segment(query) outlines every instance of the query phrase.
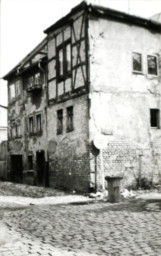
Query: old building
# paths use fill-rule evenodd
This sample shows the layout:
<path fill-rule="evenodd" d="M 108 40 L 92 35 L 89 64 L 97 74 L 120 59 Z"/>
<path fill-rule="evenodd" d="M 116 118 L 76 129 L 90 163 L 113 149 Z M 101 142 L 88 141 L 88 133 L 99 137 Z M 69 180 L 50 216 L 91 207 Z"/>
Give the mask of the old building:
<path fill-rule="evenodd" d="M 2 105 L 0 105 L 0 144 L 2 141 L 6 141 L 7 139 L 7 107 Z"/>
<path fill-rule="evenodd" d="M 47 181 L 45 174 L 47 152 L 46 137 L 46 106 L 47 108 L 46 91 L 47 84 L 46 77 L 46 63 L 47 53 L 46 44 L 47 40 L 45 39 L 13 69 L 4 78 L 8 80 L 8 97 L 9 101 L 8 110 L 8 169 L 8 175 L 12 181 L 19 182 L 23 182 L 31 184 L 45 185 Z"/>
<path fill-rule="evenodd" d="M 160 49 L 161 35 L 161 24 L 156 22 L 98 6 L 93 5 L 83 2 L 72 9 L 70 13 L 44 31 L 48 37 L 11 71 L 4 78 L 8 80 L 9 96 L 9 152 L 8 159 L 11 172 L 11 178 L 16 181 L 32 182 L 38 185 L 47 185 L 69 189 L 75 189 L 79 191 L 87 191 L 91 188 L 104 188 L 105 184 L 104 179 L 105 175 L 122 175 L 124 187 L 135 183 L 146 177 L 152 182 L 160 182 L 161 174 L 161 122 L 160 118 L 161 104 Z"/>
<path fill-rule="evenodd" d="M 0 105 L 0 180 L 3 179 L 1 180 L 7 179 L 7 107 L 3 105 Z"/>

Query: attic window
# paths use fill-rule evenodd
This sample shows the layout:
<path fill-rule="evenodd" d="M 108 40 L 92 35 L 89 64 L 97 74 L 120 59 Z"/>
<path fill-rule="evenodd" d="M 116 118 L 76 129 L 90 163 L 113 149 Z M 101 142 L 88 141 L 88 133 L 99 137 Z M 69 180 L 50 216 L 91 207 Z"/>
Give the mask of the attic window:
<path fill-rule="evenodd" d="M 139 53 L 134 53 L 132 54 L 132 58 L 133 64 L 132 62 L 133 66 L 133 71 L 136 72 L 142 72 L 142 55 Z"/>
<path fill-rule="evenodd" d="M 15 84 L 11 84 L 9 87 L 9 91 L 10 99 L 11 101 L 14 97 L 15 98 L 16 95 Z"/>
<path fill-rule="evenodd" d="M 159 109 L 150 109 L 150 123 L 152 128 L 159 128 L 160 117 L 160 113 Z"/>
<path fill-rule="evenodd" d="M 148 74 L 153 75 L 157 75 L 157 57 L 155 56 L 149 55 L 147 56 L 148 70 Z"/>

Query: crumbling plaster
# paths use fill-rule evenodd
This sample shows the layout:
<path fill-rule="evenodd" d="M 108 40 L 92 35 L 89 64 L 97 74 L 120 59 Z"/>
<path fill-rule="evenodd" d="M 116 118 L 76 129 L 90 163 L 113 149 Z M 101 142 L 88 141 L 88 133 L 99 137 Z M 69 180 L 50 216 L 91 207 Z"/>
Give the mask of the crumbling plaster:
<path fill-rule="evenodd" d="M 139 172 L 139 157 L 140 151 L 143 152 L 142 167 L 142 172 L 160 174 L 161 170 L 158 166 L 161 161 L 160 146 L 155 144 L 158 139 L 161 143 L 161 129 L 152 129 L 150 126 L 150 109 L 153 108 L 161 109 L 161 78 L 160 73 L 161 35 L 144 28 L 137 26 L 120 23 L 119 22 L 105 19 L 89 19 L 89 41 L 90 49 L 89 53 L 90 59 L 90 90 L 89 97 L 91 102 L 89 127 L 90 141 L 94 139 L 97 134 L 104 134 L 108 139 L 108 143 L 106 149 L 104 149 L 104 161 L 109 166 L 105 169 L 106 174 L 110 174 L 114 175 L 121 172 L 124 176 L 128 166 L 129 166 L 126 178 L 129 181 L 129 168 L 133 168 L 135 172 Z M 147 74 L 147 54 L 157 55 L 158 59 L 158 76 L 151 76 Z M 143 70 L 142 74 L 134 73 L 132 69 L 132 52 L 142 53 L 142 64 Z M 154 147 L 157 160 L 154 169 L 154 162 L 153 155 Z M 114 150 L 112 155 L 109 150 L 110 146 Z M 133 161 L 130 160 L 130 155 L 133 155 Z M 127 153 L 129 151 L 129 158 Z M 132 152 L 130 148 L 133 148 Z"/>

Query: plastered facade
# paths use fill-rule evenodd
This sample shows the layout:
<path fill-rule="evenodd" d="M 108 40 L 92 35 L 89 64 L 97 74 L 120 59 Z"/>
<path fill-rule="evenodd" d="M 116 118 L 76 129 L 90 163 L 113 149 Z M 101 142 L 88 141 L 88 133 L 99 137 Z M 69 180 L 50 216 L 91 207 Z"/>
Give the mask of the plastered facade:
<path fill-rule="evenodd" d="M 134 25 L 129 25 L 115 21 L 98 18 L 91 18 L 89 22 L 90 68 L 90 91 L 89 95 L 91 102 L 89 127 L 90 141 L 94 139 L 97 134 L 103 134 L 107 139 L 107 146 L 102 150 L 105 175 L 123 175 L 123 186 L 129 185 L 137 179 L 140 172 L 141 177 L 146 177 L 154 182 L 159 182 L 161 175 L 161 153 L 160 149 L 161 137 L 161 130 L 159 129 L 150 127 L 150 109 L 157 109 L 161 110 L 161 93 L 160 60 L 161 49 L 160 45 L 161 39 L 161 35 L 144 28 Z M 157 56 L 158 66 L 158 76 L 148 75 L 147 66 L 147 55 L 153 55 Z M 132 65 L 132 52 L 140 53 L 142 56 L 142 63 L 143 71 L 141 74 L 133 72 Z M 102 187 L 100 164 L 100 156 L 98 155 L 97 177 L 98 187 Z M 91 163 L 91 168 L 94 168 L 94 159 Z"/>

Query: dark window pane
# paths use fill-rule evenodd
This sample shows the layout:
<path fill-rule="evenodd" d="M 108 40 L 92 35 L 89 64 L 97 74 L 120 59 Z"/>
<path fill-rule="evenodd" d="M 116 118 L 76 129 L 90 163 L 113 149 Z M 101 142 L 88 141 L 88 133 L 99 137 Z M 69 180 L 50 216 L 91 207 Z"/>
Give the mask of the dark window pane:
<path fill-rule="evenodd" d="M 157 60 L 156 56 L 150 56 L 149 54 L 148 59 L 148 74 L 155 75 L 157 75 Z"/>
<path fill-rule="evenodd" d="M 41 132 L 42 128 L 41 127 L 41 114 L 37 114 L 39 115 L 36 115 L 36 124 L 37 132 Z"/>
<path fill-rule="evenodd" d="M 63 130 L 63 110 L 61 109 L 62 110 L 58 110 L 57 113 L 57 134 L 62 134 Z"/>
<path fill-rule="evenodd" d="M 32 134 L 33 132 L 33 117 L 29 117 L 29 133 Z"/>
<path fill-rule="evenodd" d="M 141 54 L 137 53 L 133 53 L 133 71 L 137 71 L 141 72 L 142 70 L 142 63 Z"/>
<path fill-rule="evenodd" d="M 159 110 L 157 109 L 150 109 L 150 117 L 151 127 L 159 128 Z"/>

